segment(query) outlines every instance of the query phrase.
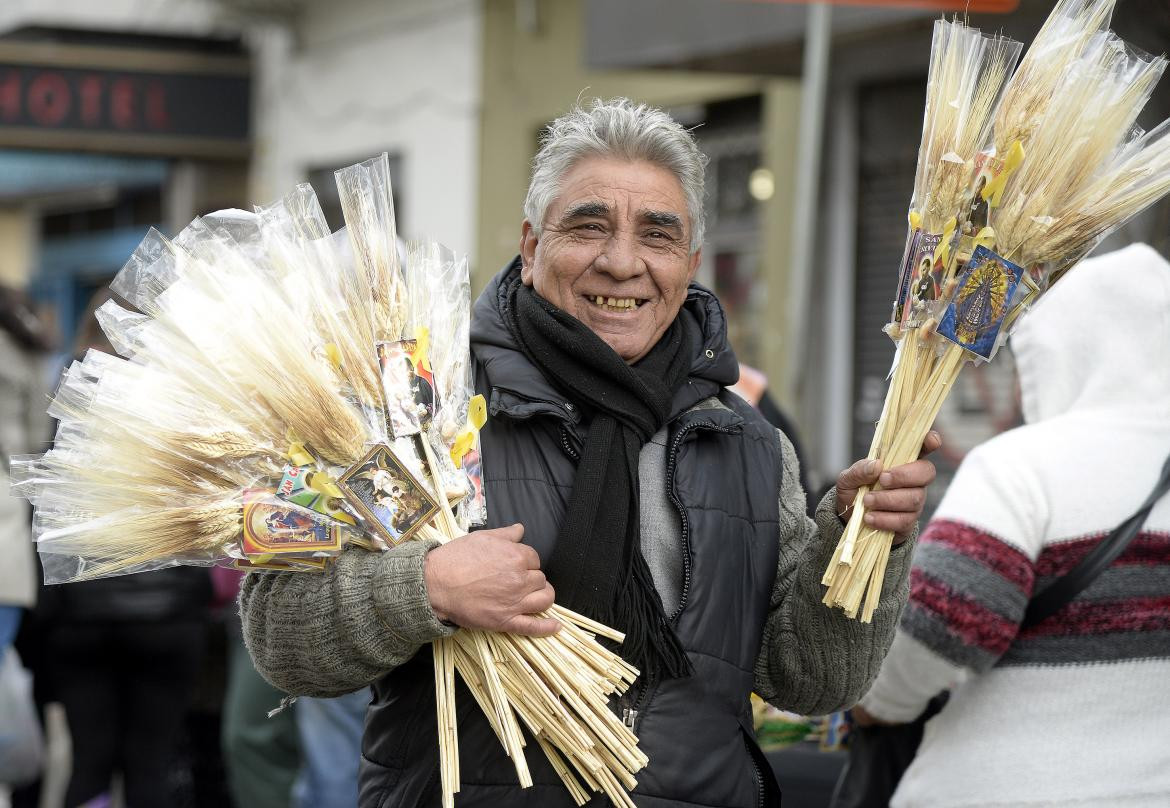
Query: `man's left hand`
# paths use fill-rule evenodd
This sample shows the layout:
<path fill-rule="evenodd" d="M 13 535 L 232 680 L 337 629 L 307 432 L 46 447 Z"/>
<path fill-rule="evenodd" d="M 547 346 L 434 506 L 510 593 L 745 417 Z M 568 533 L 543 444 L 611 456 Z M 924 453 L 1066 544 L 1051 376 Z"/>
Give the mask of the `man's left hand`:
<path fill-rule="evenodd" d="M 848 522 L 859 487 L 880 483 L 882 490 L 868 492 L 864 499 L 866 525 L 879 529 L 893 531 L 895 545 L 905 542 L 921 514 L 925 501 L 925 490 L 935 477 L 935 467 L 929 460 L 921 459 L 941 446 L 941 436 L 932 430 L 925 438 L 919 460 L 886 470 L 882 469 L 881 462 L 876 460 L 861 460 L 842 472 L 837 479 L 837 502 L 839 515 L 843 523 Z"/>

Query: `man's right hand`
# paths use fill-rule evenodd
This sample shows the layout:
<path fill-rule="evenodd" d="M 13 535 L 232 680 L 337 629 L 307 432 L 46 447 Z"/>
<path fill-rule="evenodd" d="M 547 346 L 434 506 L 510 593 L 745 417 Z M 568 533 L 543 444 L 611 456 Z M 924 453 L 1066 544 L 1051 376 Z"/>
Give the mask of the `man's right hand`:
<path fill-rule="evenodd" d="M 555 594 L 540 567 L 540 558 L 534 549 L 521 543 L 524 533 L 523 525 L 516 524 L 509 527 L 477 531 L 460 537 L 430 551 L 424 561 L 425 580 L 432 609 L 439 619 L 462 627 L 535 636 L 550 636 L 559 629 L 558 620 L 534 616 L 552 606 Z"/>

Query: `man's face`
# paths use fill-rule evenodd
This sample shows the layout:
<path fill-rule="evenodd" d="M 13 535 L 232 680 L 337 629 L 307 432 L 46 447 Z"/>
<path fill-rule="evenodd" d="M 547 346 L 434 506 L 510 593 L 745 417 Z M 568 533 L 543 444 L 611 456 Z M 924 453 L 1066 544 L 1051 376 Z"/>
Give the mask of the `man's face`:
<path fill-rule="evenodd" d="M 527 220 L 522 224 L 522 282 L 533 287 L 540 296 L 585 324 L 630 364 L 647 355 L 676 317 L 699 264 L 700 252 L 690 253 L 691 225 L 682 186 L 670 170 L 647 162 L 595 156 L 581 160 L 563 176 L 559 195 L 549 207 L 539 238 Z"/>

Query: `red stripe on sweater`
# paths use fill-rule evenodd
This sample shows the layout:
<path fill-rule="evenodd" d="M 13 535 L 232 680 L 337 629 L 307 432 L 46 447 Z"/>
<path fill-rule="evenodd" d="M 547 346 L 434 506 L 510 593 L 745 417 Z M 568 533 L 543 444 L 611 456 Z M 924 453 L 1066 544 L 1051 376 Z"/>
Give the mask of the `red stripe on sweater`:
<path fill-rule="evenodd" d="M 1035 569 L 1037 577 L 1061 576 L 1066 574 L 1106 537 L 1106 532 L 1070 541 L 1045 546 L 1036 562 Z M 1135 537 L 1120 556 L 1111 566 L 1170 566 L 1170 534 L 1149 532 L 1144 532 Z"/>
<path fill-rule="evenodd" d="M 1098 635 L 1123 632 L 1146 632 L 1170 630 L 1170 596 L 1086 602 L 1074 601 L 1046 620 L 1019 634 L 1022 639 L 1046 636 L 1069 636 Z"/>
<path fill-rule="evenodd" d="M 935 518 L 931 520 L 919 540 L 923 543 L 936 543 L 977 561 L 1002 577 L 1025 594 L 1031 594 L 1034 579 L 1032 563 L 1027 556 L 998 537 L 973 526 L 959 521 Z"/>
<path fill-rule="evenodd" d="M 911 570 L 910 608 L 918 608 L 932 612 L 940 618 L 951 632 L 967 645 L 981 648 L 997 656 L 1002 655 L 1011 644 L 1017 633 L 1018 624 L 996 613 L 978 601 L 953 589 L 916 567 Z"/>

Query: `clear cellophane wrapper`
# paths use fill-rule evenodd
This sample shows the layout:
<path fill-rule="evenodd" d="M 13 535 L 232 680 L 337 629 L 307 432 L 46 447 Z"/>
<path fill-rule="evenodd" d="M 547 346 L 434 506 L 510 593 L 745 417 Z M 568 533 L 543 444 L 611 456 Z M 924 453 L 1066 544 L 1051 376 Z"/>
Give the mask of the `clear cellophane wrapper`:
<path fill-rule="evenodd" d="M 110 286 L 129 306 L 110 299 L 95 313 L 118 356 L 92 350 L 65 370 L 49 411 L 59 421 L 54 447 L 42 456 L 13 459 L 14 490 L 35 504 L 35 535 L 50 583 L 136 572 L 177 564 L 230 564 L 251 568 L 318 570 L 347 543 L 378 550 L 407 536 L 377 523 L 397 506 L 374 490 L 373 514 L 352 505 L 343 492 L 369 486 L 372 473 L 341 482 L 377 445 L 403 445 L 388 427 L 385 383 L 377 356 L 377 341 L 402 339 L 410 309 L 397 252 L 385 157 L 338 172 L 343 205 L 358 224 L 331 234 L 312 189 L 305 185 L 257 212 L 225 211 L 196 219 L 172 240 L 152 229 Z M 450 382 L 438 393 L 439 412 L 466 420 L 468 376 L 466 264 L 434 246 L 426 254 L 444 257 L 422 267 L 428 284 L 454 284 L 454 289 L 432 288 L 440 362 Z M 435 424 L 433 434 L 443 487 L 454 505 L 470 498 L 471 485 Z M 425 483 L 431 476 L 415 445 L 409 467 Z M 461 512 L 464 526 L 474 514 Z"/>

